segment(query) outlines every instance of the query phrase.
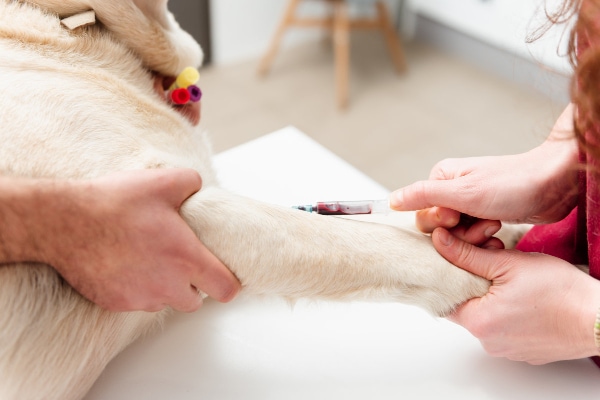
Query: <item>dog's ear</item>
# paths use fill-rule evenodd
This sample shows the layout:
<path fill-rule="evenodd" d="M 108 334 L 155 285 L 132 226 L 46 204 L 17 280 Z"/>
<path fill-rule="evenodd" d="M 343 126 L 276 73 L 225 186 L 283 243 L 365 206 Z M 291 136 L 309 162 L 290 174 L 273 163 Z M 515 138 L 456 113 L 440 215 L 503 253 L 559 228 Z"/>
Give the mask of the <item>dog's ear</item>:
<path fill-rule="evenodd" d="M 61 17 L 67 17 L 79 13 L 90 10 L 92 8 L 87 1 L 72 1 L 70 2 L 62 0 L 20 0 L 22 2 L 34 5 L 45 11 L 58 14 Z"/>
<path fill-rule="evenodd" d="M 167 6 L 168 0 L 133 0 L 133 2 L 144 14 L 148 18 L 157 22 L 165 29 L 170 29 L 170 24 L 167 16 L 168 12 Z"/>
<path fill-rule="evenodd" d="M 203 52 L 196 40 L 181 28 L 168 8 L 168 0 L 132 0 L 133 4 L 139 9 L 150 24 L 149 25 L 158 25 L 162 31 L 162 37 L 158 40 L 140 46 L 140 37 L 134 38 L 134 44 L 130 42 L 131 37 L 124 35 L 124 39 L 137 51 L 148 66 L 164 74 L 176 75 L 188 66 L 199 67 L 203 62 Z M 167 40 L 168 45 L 160 46 L 160 42 Z M 150 29 L 152 36 L 157 34 Z M 141 23 L 139 27 L 146 25 Z M 100 2 L 105 0 L 95 0 Z"/>

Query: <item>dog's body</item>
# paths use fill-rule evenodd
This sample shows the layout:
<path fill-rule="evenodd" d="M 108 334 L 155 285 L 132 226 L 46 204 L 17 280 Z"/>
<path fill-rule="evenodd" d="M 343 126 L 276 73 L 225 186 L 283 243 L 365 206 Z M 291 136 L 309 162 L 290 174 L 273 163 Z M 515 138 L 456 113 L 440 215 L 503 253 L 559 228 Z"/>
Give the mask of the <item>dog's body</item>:
<path fill-rule="evenodd" d="M 485 295 L 490 283 L 449 264 L 432 248 L 429 238 L 401 228 L 329 217 L 264 204 L 219 190 L 210 161 L 210 148 L 207 138 L 154 92 L 151 70 L 173 76 L 189 65 L 199 65 L 202 53 L 192 38 L 180 29 L 166 9 L 166 1 L 123 0 L 37 1 L 23 2 L 0 0 L 0 102 L 0 174 L 17 176 L 79 179 L 99 176 L 120 170 L 147 168 L 189 167 L 198 170 L 203 179 L 203 189 L 185 202 L 181 214 L 209 249 L 238 276 L 246 292 L 300 298 L 388 300 L 416 304 L 437 315 L 445 315 L 468 298 Z M 107 364 L 121 350 L 164 317 L 165 313 L 110 313 L 90 303 L 67 286 L 50 266 L 21 264 L 0 267 L 0 306 L 4 311 L 0 319 L 0 399 L 81 399 Z M 101 24 L 72 31 L 61 26 L 59 18 L 93 8 Z"/>

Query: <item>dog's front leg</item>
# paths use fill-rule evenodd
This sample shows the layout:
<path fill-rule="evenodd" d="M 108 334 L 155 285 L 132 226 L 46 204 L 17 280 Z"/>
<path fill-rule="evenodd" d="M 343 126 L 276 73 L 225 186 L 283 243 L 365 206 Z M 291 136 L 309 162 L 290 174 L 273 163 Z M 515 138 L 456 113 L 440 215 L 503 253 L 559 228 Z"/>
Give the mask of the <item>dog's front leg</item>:
<path fill-rule="evenodd" d="M 471 298 L 484 295 L 488 290 L 489 282 L 451 265 L 436 252 L 428 237 L 411 231 L 383 225 L 323 216 L 266 204 L 231 194 L 217 188 L 206 188 L 189 199 L 182 208 L 182 213 L 203 242 L 239 277 L 246 291 L 258 294 L 270 294 L 293 298 L 357 299 L 390 300 L 419 305 L 436 315 L 446 315 L 459 304 Z"/>

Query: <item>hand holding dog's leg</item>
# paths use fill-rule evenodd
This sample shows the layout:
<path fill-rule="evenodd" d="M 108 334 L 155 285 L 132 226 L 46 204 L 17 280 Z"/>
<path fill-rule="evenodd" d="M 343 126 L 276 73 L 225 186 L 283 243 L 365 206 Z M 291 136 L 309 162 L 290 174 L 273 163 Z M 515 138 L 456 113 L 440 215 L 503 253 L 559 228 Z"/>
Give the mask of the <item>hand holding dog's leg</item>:
<path fill-rule="evenodd" d="M 50 264 L 83 296 L 107 309 L 115 311 L 137 310 L 156 311 L 168 306 L 183 311 L 194 311 L 203 303 L 197 289 L 221 301 L 231 300 L 239 289 L 239 284 L 233 275 L 197 238 L 179 214 L 181 203 L 201 187 L 201 179 L 194 170 L 173 170 L 132 171 L 87 181 L 30 181 L 32 193 L 26 207 L 16 211 L 23 229 L 20 253 L 3 261 L 35 261 Z"/>
<path fill-rule="evenodd" d="M 191 170 L 159 170 L 155 171 L 140 171 L 98 179 L 90 184 L 91 194 L 86 196 L 95 208 L 98 228 L 89 230 L 79 224 L 83 231 L 92 235 L 79 242 L 80 248 L 87 249 L 79 257 L 59 258 L 60 270 L 71 284 L 100 305 L 111 310 L 126 310 L 139 309 L 154 311 L 170 306 L 181 311 L 194 311 L 202 304 L 197 289 L 205 291 L 209 295 L 221 301 L 230 301 L 239 289 L 239 284 L 231 272 L 199 241 L 178 213 L 182 202 L 201 187 L 201 180 L 197 173 Z"/>
<path fill-rule="evenodd" d="M 466 328 L 481 341 L 484 347 L 491 355 L 536 364 L 541 364 L 559 360 L 582 358 L 599 354 L 594 342 L 593 329 L 597 308 L 600 303 L 600 283 L 562 260 L 546 255 L 520 252 L 512 250 L 485 249 L 474 246 L 452 235 L 446 229 L 438 228 L 433 232 L 433 242 L 437 250 L 450 262 L 468 271 L 492 281 L 489 293 L 481 298 L 475 298 L 462 305 L 451 315 L 450 319 Z"/>

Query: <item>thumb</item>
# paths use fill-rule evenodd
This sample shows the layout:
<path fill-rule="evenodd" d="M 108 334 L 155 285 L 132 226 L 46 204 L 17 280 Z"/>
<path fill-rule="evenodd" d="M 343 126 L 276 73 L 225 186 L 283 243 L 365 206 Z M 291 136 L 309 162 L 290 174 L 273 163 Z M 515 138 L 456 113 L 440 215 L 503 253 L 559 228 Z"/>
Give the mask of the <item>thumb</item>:
<path fill-rule="evenodd" d="M 198 172 L 192 169 L 182 168 L 170 168 L 159 170 L 162 175 L 162 181 L 157 184 L 161 185 L 165 196 L 170 202 L 178 207 L 186 200 L 201 189 L 202 185 L 202 180 Z"/>
<path fill-rule="evenodd" d="M 432 240 L 435 248 L 446 260 L 460 268 L 489 280 L 493 280 L 497 274 L 496 271 L 499 263 L 496 257 L 489 257 L 494 250 L 484 249 L 470 244 L 454 236 L 447 230 L 443 228 L 436 228 L 432 234 Z"/>

